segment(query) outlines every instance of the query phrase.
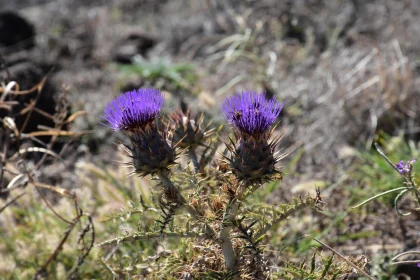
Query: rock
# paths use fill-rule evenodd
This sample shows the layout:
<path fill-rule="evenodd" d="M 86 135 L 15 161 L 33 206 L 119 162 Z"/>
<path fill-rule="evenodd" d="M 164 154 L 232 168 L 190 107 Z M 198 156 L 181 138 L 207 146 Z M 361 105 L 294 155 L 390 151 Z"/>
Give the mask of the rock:
<path fill-rule="evenodd" d="M 120 43 L 115 52 L 114 59 L 116 62 L 126 64 L 132 64 L 132 58 L 136 55 L 140 55 L 145 56 L 150 49 L 155 46 L 157 40 L 147 35 L 137 33 L 130 35 L 124 40 Z"/>
<path fill-rule="evenodd" d="M 8 48 L 13 47 L 13 51 L 33 48 L 35 45 L 35 32 L 33 26 L 21 16 L 14 12 L 9 11 L 5 12 L 0 12 L 0 48 Z"/>

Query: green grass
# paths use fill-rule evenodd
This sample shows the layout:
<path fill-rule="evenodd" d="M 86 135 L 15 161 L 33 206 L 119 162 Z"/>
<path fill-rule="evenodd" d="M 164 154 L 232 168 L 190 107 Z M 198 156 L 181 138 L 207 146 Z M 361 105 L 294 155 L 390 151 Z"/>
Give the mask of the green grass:
<path fill-rule="evenodd" d="M 133 64 L 128 65 L 119 63 L 118 68 L 121 74 L 121 80 L 125 81 L 130 78 L 135 77 L 139 77 L 146 81 L 156 85 L 157 88 L 161 88 L 172 91 L 182 89 L 191 91 L 198 78 L 195 66 L 190 63 L 172 63 L 169 58 L 164 58 L 155 57 L 149 60 L 141 59 L 135 60 Z"/>
<path fill-rule="evenodd" d="M 0 279 L 32 279 L 38 269 L 45 264 L 56 248 L 68 229 L 68 224 L 57 217 L 43 202 L 34 188 L 28 187 L 24 196 L 3 211 L 1 217 L 0 237 L 3 241 L 0 246 Z M 99 168 L 91 164 L 80 164 L 79 169 L 81 178 L 85 183 L 81 189 L 76 190 L 80 207 L 92 216 L 95 227 L 96 243 L 132 232 L 147 225 L 153 224 L 158 215 L 143 215 L 141 203 L 146 204 L 153 203 L 147 187 L 142 185 L 144 181 L 134 178 L 128 178 L 125 174 L 127 170 L 122 168 L 114 170 Z M 127 268 L 141 260 L 145 260 L 146 256 L 156 254 L 158 242 L 142 241 L 120 244 L 112 256 L 108 256 L 115 246 L 94 247 L 79 269 L 79 273 L 83 278 L 112 279 L 112 272 L 124 277 L 130 273 Z M 84 227 L 78 226 L 69 236 L 57 257 L 47 268 L 49 279 L 66 279 L 68 275 L 76 266 L 78 258 L 81 253 L 78 243 L 79 234 Z M 71 199 L 63 198 L 56 198 L 57 202 L 53 206 L 54 210 L 66 219 L 70 219 L 75 216 Z M 88 221 L 82 220 L 83 226 Z"/>

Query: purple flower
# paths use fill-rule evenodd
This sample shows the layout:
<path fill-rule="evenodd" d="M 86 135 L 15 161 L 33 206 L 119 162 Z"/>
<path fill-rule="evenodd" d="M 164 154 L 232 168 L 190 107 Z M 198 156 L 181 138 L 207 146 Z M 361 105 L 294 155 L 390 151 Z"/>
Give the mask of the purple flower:
<path fill-rule="evenodd" d="M 412 165 L 417 162 L 417 159 L 412 159 L 414 160 L 404 162 L 404 161 L 401 160 L 400 162 L 395 165 L 400 174 L 405 174 L 410 173 L 412 169 Z"/>
<path fill-rule="evenodd" d="M 103 118 L 109 122 L 111 128 L 115 130 L 123 130 L 127 131 L 134 130 L 138 128 L 142 128 L 149 123 L 153 122 L 160 112 L 162 106 L 164 101 L 164 96 L 159 89 L 145 88 L 127 92 L 119 96 L 114 100 L 109 103 L 105 109 Z"/>
<path fill-rule="evenodd" d="M 266 100 L 265 93 L 259 93 L 251 91 L 246 91 L 230 97 L 226 99 L 221 108 L 222 113 L 228 122 L 230 123 L 242 133 L 246 133 L 250 135 L 261 134 L 268 130 L 276 120 L 284 106 L 285 103 L 282 104 L 273 99 Z"/>

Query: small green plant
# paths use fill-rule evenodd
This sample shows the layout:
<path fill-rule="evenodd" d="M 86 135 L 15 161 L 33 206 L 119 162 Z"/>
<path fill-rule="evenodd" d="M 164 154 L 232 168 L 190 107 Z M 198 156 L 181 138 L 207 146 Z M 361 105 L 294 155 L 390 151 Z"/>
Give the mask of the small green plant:
<path fill-rule="evenodd" d="M 378 165 L 380 171 L 381 171 L 386 175 L 381 175 L 376 177 L 378 185 L 382 183 L 388 188 L 384 191 L 382 186 L 378 188 L 381 192 L 374 195 L 352 208 L 356 208 L 366 204 L 373 200 L 380 198 L 386 195 L 394 193 L 393 202 L 394 200 L 394 206 L 398 213 L 404 216 L 411 213 L 401 213 L 398 206 L 399 201 L 405 194 L 412 194 L 418 206 L 420 206 L 420 189 L 416 182 L 414 167 L 417 160 L 415 159 L 406 161 L 400 160 L 396 163 L 395 163 L 382 151 L 377 143 L 375 143 L 375 147 L 380 157 L 373 157 Z M 368 174 L 374 175 L 376 169 L 372 168 L 373 171 Z M 366 176 L 367 180 L 373 180 L 372 176 Z M 367 171 L 366 166 L 362 166 L 363 170 Z M 395 179 L 398 178 L 395 174 L 399 174 L 400 179 Z M 396 187 L 399 183 L 401 187 Z"/>
<path fill-rule="evenodd" d="M 163 88 L 170 91 L 185 90 L 192 91 L 194 85 L 198 78 L 196 70 L 193 64 L 187 63 L 172 63 L 168 57 L 154 57 L 149 60 L 139 57 L 133 60 L 133 64 L 119 64 L 118 67 L 122 75 L 122 79 L 126 80 L 131 77 L 139 77 L 155 87 Z"/>
<path fill-rule="evenodd" d="M 360 163 L 355 165 L 352 171 L 349 172 L 349 176 L 359 182 L 361 188 L 352 188 L 351 190 L 355 197 L 370 197 L 382 192 L 388 191 L 401 184 L 401 177 L 396 175 L 395 168 L 378 152 L 365 151 L 357 154 L 360 161 Z M 378 140 L 378 144 L 392 163 L 398 163 L 402 159 L 407 157 L 413 159 L 420 156 L 419 152 L 420 147 L 413 142 L 406 142 L 402 136 L 391 137 L 383 134 Z M 395 198 L 398 194 L 397 192 L 392 192 L 384 196 L 378 197 L 377 201 L 393 206 Z M 420 165 L 413 165 L 413 174 L 420 172 Z"/>

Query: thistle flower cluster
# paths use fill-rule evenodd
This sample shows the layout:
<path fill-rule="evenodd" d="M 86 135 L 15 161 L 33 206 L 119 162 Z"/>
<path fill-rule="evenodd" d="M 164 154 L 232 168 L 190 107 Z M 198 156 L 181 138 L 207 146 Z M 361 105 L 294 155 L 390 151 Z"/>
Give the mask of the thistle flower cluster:
<path fill-rule="evenodd" d="M 123 94 L 108 104 L 105 109 L 104 119 L 108 121 L 108 126 L 114 130 L 120 130 L 126 133 L 132 143 L 128 147 L 135 173 L 141 176 L 152 175 L 157 175 L 163 187 L 163 191 L 160 195 L 158 201 L 164 214 L 160 232 L 163 236 L 165 228 L 179 209 L 183 209 L 190 214 L 197 224 L 202 224 L 205 230 L 204 234 L 206 238 L 213 239 L 223 253 L 227 268 L 233 271 L 238 259 L 234 247 L 242 243 L 232 242 L 231 231 L 235 230 L 244 235 L 254 250 L 254 259 L 259 259 L 261 252 L 258 247 L 260 236 L 249 233 L 250 228 L 256 223 L 251 223 L 248 227 L 235 223 L 240 206 L 239 201 L 243 201 L 244 193 L 249 190 L 257 190 L 249 186 L 259 186 L 263 183 L 281 174 L 275 167 L 280 158 L 274 151 L 279 142 L 279 138 L 270 139 L 274 130 L 273 126 L 285 105 L 273 99 L 267 99 L 264 93 L 259 93 L 251 91 L 243 92 L 226 99 L 221 108 L 222 114 L 234 128 L 235 136 L 227 145 L 230 155 L 223 164 L 228 172 L 219 173 L 213 169 L 217 176 L 221 176 L 226 187 L 222 189 L 227 196 L 219 195 L 215 197 L 207 195 L 201 197 L 201 186 L 193 196 L 190 203 L 182 195 L 179 188 L 172 182 L 170 165 L 175 164 L 177 146 L 187 150 L 194 165 L 195 175 L 200 173 L 212 174 L 211 166 L 208 173 L 203 172 L 205 165 L 211 161 L 217 147 L 211 147 L 210 157 L 206 153 L 210 145 L 202 145 L 212 131 L 202 127 L 203 116 L 192 118 L 189 110 L 186 114 L 179 112 L 171 115 L 171 123 L 167 126 L 171 131 L 159 129 L 156 120 L 159 116 L 164 99 L 163 95 L 159 90 L 151 89 L 140 89 Z M 206 210 L 204 205 L 209 205 L 213 214 L 220 215 L 223 224 L 213 227 L 214 219 L 210 220 L 205 217 Z M 264 260 L 259 260 L 257 267 L 265 275 L 265 264 Z M 195 149 L 200 146 L 204 146 L 202 155 L 199 161 Z M 311 204 L 313 200 L 308 200 L 305 204 Z M 261 234 L 267 228 L 261 228 Z M 172 137 L 169 142 L 168 135 Z M 171 144 L 175 141 L 176 145 Z"/>
<path fill-rule="evenodd" d="M 204 117 L 203 113 L 202 115 L 193 117 L 189 109 L 185 114 L 182 110 L 171 114 L 171 118 L 173 123 L 173 136 L 174 142 L 179 142 L 181 148 L 188 148 L 193 149 L 198 146 L 202 144 L 211 134 L 214 130 L 208 130 L 209 124 L 206 127 L 202 128 Z"/>
<path fill-rule="evenodd" d="M 251 91 L 246 91 L 233 96 L 226 99 L 221 108 L 222 114 L 234 128 L 236 133 L 236 141 L 232 140 L 228 147 L 232 155 L 228 160 L 233 171 L 239 180 L 250 182 L 262 182 L 269 179 L 278 172 L 274 166 L 280 159 L 274 155 L 274 151 L 279 139 L 269 142 L 272 132 L 271 128 L 285 105 L 278 102 L 274 99 L 266 99 L 265 94 Z M 140 89 L 125 93 L 109 103 L 105 110 L 105 118 L 112 129 L 125 131 L 130 137 L 132 144 L 129 148 L 137 174 L 144 176 L 163 170 L 167 170 L 169 165 L 173 164 L 176 156 L 174 148 L 167 140 L 167 134 L 163 132 L 158 132 L 155 121 L 159 114 L 164 101 L 164 95 L 157 89 Z M 185 148 L 197 146 L 202 142 L 206 135 L 201 129 L 202 117 L 193 119 L 188 111 L 187 115 L 179 113 L 172 115 L 172 119 L 175 124 L 173 134 L 173 138 Z"/>
<path fill-rule="evenodd" d="M 232 155 L 228 160 L 233 171 L 239 180 L 250 182 L 262 182 L 271 178 L 274 174 L 279 173 L 274 166 L 279 161 L 279 157 L 275 155 L 274 151 L 279 139 L 269 142 L 272 132 L 271 128 L 285 105 L 278 102 L 274 99 L 266 99 L 265 94 L 251 91 L 246 91 L 230 97 L 226 99 L 221 108 L 222 114 L 234 128 L 236 133 L 236 141 L 232 140 L 228 147 Z M 164 100 L 164 96 L 159 90 L 148 88 L 131 91 L 119 96 L 108 104 L 104 111 L 104 116 L 113 130 L 122 130 L 128 134 L 132 144 L 129 148 L 133 161 L 133 165 L 137 173 L 142 176 L 155 173 L 163 170 L 167 170 L 170 165 L 175 163 L 175 147 L 167 141 L 167 132 L 158 131 L 155 121 L 161 110 Z M 175 124 L 172 137 L 184 148 L 198 146 L 207 134 L 201 130 L 202 117 L 193 119 L 188 111 L 186 115 L 178 113 L 172 115 L 172 119 Z"/>
<path fill-rule="evenodd" d="M 395 166 L 400 174 L 404 175 L 405 174 L 409 174 L 412 170 L 412 165 L 416 163 L 417 161 L 417 159 L 412 159 L 414 160 L 404 162 L 404 161 L 401 160 L 400 162 L 395 165 Z"/>

